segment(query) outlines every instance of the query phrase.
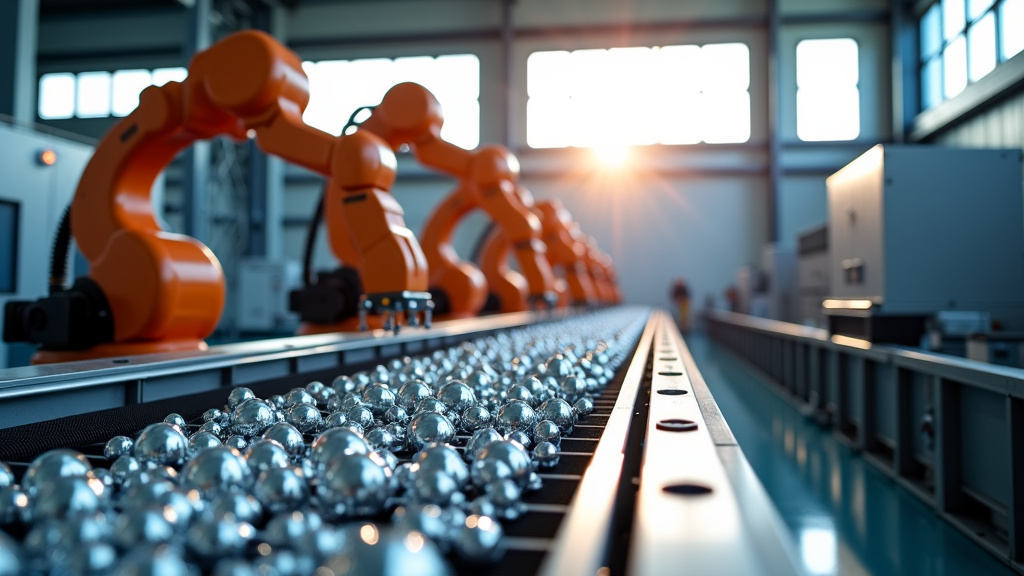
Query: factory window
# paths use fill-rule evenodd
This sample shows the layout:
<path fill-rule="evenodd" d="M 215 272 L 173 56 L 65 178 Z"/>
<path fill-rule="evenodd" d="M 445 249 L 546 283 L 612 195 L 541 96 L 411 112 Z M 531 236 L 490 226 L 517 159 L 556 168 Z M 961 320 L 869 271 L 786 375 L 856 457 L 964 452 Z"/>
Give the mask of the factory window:
<path fill-rule="evenodd" d="M 750 137 L 750 53 L 745 43 L 697 45 L 534 52 L 527 60 L 527 144 L 533 148 L 592 147 L 663 144 L 728 143 L 746 142 Z"/>
<path fill-rule="evenodd" d="M 797 134 L 800 139 L 806 141 L 836 141 L 856 139 L 860 132 L 860 125 L 858 45 L 852 38 L 804 40 L 799 42 L 796 49 L 797 103 Z"/>
<path fill-rule="evenodd" d="M 479 94 L 480 90 L 480 66 L 478 57 L 469 53 L 434 57 L 411 57 L 392 59 L 385 58 L 307 62 L 302 65 L 310 80 L 310 101 L 303 115 L 305 123 L 336 135 L 340 134 L 351 114 L 358 108 L 378 104 L 389 88 L 398 83 L 410 81 L 423 85 L 436 96 L 442 107 L 444 118 L 441 136 L 448 141 L 466 149 L 473 149 L 479 144 L 480 122 Z"/>
<path fill-rule="evenodd" d="M 920 47 L 921 104 L 923 109 L 928 109 L 958 95 L 970 84 L 988 75 L 1000 64 L 1024 49 L 1024 0 L 940 0 L 929 7 L 919 21 Z"/>
<path fill-rule="evenodd" d="M 182 81 L 187 75 L 186 68 L 176 67 L 150 70 L 119 70 L 112 73 L 104 71 L 84 72 L 76 75 L 69 73 L 54 73 L 42 75 L 39 82 L 38 112 L 40 119 L 97 118 L 113 116 L 125 116 L 137 107 L 141 91 L 151 85 L 162 85 L 169 81 Z"/>

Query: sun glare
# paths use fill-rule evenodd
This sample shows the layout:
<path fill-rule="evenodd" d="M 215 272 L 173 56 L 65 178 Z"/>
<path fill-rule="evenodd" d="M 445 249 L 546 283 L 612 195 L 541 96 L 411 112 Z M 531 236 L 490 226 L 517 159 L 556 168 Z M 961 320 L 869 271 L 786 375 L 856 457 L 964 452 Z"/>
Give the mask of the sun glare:
<path fill-rule="evenodd" d="M 605 144 L 592 147 L 592 151 L 599 162 L 606 167 L 613 168 L 617 168 L 626 164 L 630 156 L 630 147 L 622 144 Z"/>

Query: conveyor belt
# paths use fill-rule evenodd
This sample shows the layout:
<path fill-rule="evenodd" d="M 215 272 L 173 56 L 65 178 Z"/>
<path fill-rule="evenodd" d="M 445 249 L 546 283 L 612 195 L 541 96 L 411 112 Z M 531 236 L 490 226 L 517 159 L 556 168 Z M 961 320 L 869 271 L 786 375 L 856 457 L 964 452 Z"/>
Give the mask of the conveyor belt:
<path fill-rule="evenodd" d="M 644 472 L 649 424 L 647 417 L 652 385 L 661 377 L 654 373 L 655 365 L 689 356 L 667 316 L 657 313 L 650 318 L 641 338 L 609 384 L 594 399 L 594 413 L 578 422 L 571 434 L 562 438 L 557 466 L 538 470 L 544 485 L 538 490 L 524 493 L 525 513 L 515 520 L 502 521 L 506 551 L 500 562 L 490 565 L 466 564 L 449 555 L 457 574 L 503 575 L 634 574 L 675 573 L 650 569 L 651 561 L 630 567 L 629 551 L 643 543 L 631 542 L 634 534 L 648 534 L 647 529 L 636 530 L 636 506 Z M 73 447 L 85 453 L 97 468 L 108 464 L 102 455 L 104 441 L 117 434 L 132 436 L 148 424 L 162 420 L 167 413 L 176 412 L 197 427 L 204 410 L 223 405 L 228 389 L 222 387 L 186 396 L 136 404 L 25 425 L 0 429 L 0 461 L 7 461 L 19 479 L 32 457 L 55 447 Z M 779 529 L 772 521 L 774 511 L 757 489 L 751 494 L 744 490 L 736 503 L 729 489 L 723 495 L 733 503 L 728 512 L 742 521 L 742 512 L 754 509 L 769 520 L 752 522 L 752 528 L 733 535 L 732 546 L 753 560 L 766 559 L 763 574 L 791 574 L 800 573 L 787 548 L 788 536 L 779 533 L 767 539 L 757 534 Z M 245 383 L 259 398 L 282 393 L 313 380 L 329 381 L 339 374 L 338 366 Z M 698 405 L 714 407 L 698 374 L 693 374 L 694 392 L 688 400 L 700 416 Z M 701 421 L 701 431 L 711 451 L 724 443 L 710 440 L 707 429 L 729 430 L 715 408 L 710 425 Z M 744 460 L 729 471 L 716 462 L 721 474 L 748 483 L 752 477 Z M 365 370 L 387 359 L 374 353 L 365 362 L 349 362 L 342 370 L 349 373 Z M 711 565 L 694 564 L 694 573 L 717 573 Z M 435 338 L 436 347 L 452 344 L 452 337 Z M 738 450 L 734 445 L 724 447 L 733 461 Z M 452 445 L 463 447 L 468 437 L 458 436 Z M 661 374 L 680 375 L 684 372 L 662 371 Z M 425 354 L 430 347 L 421 345 L 416 347 Z M 725 560 L 721 568 L 738 565 Z M 372 520 L 387 523 L 387 515 Z M 396 454 L 407 460 L 413 453 Z M 477 335 L 466 330 L 466 338 Z"/>

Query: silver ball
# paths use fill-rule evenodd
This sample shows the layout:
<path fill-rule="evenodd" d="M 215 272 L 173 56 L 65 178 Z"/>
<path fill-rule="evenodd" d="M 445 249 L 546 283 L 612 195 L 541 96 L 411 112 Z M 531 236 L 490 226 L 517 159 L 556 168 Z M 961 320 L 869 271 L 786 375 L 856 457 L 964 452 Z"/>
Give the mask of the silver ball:
<path fill-rule="evenodd" d="M 85 476 L 88 472 L 92 470 L 92 466 L 84 455 L 76 451 L 67 449 L 58 449 L 48 451 L 34 459 L 23 476 L 22 487 L 29 495 L 35 495 L 41 488 L 62 478 L 77 477 Z"/>
<path fill-rule="evenodd" d="M 554 444 L 548 441 L 541 441 L 532 449 L 532 456 L 535 462 L 542 467 L 553 467 L 558 463 L 559 459 L 558 449 Z"/>
<path fill-rule="evenodd" d="M 9 466 L 5 462 L 0 461 L 0 487 L 12 486 L 15 482 L 15 478 L 13 472 Z"/>
<path fill-rule="evenodd" d="M 27 566 L 24 556 L 19 544 L 0 530 L 0 576 L 18 576 L 27 572 Z"/>
<path fill-rule="evenodd" d="M 516 400 L 524 402 L 532 406 L 537 405 L 533 393 L 526 387 L 518 384 L 510 386 L 506 393 L 506 399 L 510 401 L 512 400 Z"/>
<path fill-rule="evenodd" d="M 532 430 L 533 436 L 533 440 L 538 443 L 548 442 L 558 446 L 561 438 L 560 431 L 557 425 L 553 422 L 549 420 L 539 420 L 534 426 Z"/>
<path fill-rule="evenodd" d="M 528 430 L 534 425 L 537 420 L 537 414 L 527 403 L 517 400 L 513 400 L 508 402 L 498 410 L 495 420 L 495 427 L 501 432 L 506 434 L 511 432 Z"/>
<path fill-rule="evenodd" d="M 208 422 L 204 422 L 199 428 L 198 432 L 206 432 L 212 434 L 220 439 L 223 436 L 224 432 L 223 426 L 219 423 L 214 421 L 210 421 Z"/>
<path fill-rule="evenodd" d="M 309 534 L 317 532 L 324 528 L 323 521 L 318 513 L 311 511 L 303 511 L 297 510 L 276 515 L 269 520 L 261 534 L 263 540 L 273 547 L 282 547 L 291 545 L 296 542 L 304 541 Z"/>
<path fill-rule="evenodd" d="M 384 413 L 384 422 L 389 423 L 407 424 L 410 418 L 410 417 L 406 409 L 398 405 L 393 405 Z"/>
<path fill-rule="evenodd" d="M 155 544 L 169 542 L 175 535 L 174 527 L 164 514 L 162 509 L 153 508 L 127 509 L 119 515 L 114 525 L 113 533 L 114 541 L 120 548 L 130 550 L 142 544 Z"/>
<path fill-rule="evenodd" d="M 16 485 L 4 486 L 0 488 L 0 528 L 12 526 L 23 523 L 27 518 L 30 507 L 30 501 L 28 495 L 20 488 Z"/>
<path fill-rule="evenodd" d="M 298 430 L 303 433 L 312 433 L 319 429 L 323 423 L 322 417 L 319 411 L 313 404 L 307 403 L 298 403 L 291 406 L 286 413 L 287 422 L 293 425 Z"/>
<path fill-rule="evenodd" d="M 476 396 L 473 389 L 465 383 L 456 380 L 448 383 L 441 387 L 437 393 L 437 399 L 443 403 L 447 410 L 455 413 L 460 414 L 470 407 L 476 404 Z"/>
<path fill-rule="evenodd" d="M 188 547 L 195 555 L 207 561 L 211 561 L 225 557 L 239 556 L 244 552 L 249 542 L 255 534 L 255 529 L 248 523 L 240 522 L 227 518 L 216 519 L 212 517 L 206 517 L 196 522 L 188 529 L 186 540 Z"/>
<path fill-rule="evenodd" d="M 569 434 L 572 430 L 575 423 L 574 413 L 569 403 L 561 399 L 555 398 L 545 401 L 538 409 L 538 414 L 541 419 L 549 420 L 557 426 L 563 435 Z"/>
<path fill-rule="evenodd" d="M 466 485 L 469 479 L 469 469 L 457 451 L 452 447 L 442 444 L 431 444 L 424 448 L 414 456 L 411 462 L 419 467 L 419 473 L 426 471 L 440 471 L 452 477 L 460 488 Z"/>
<path fill-rule="evenodd" d="M 580 398 L 573 403 L 573 410 L 581 417 L 587 417 L 594 411 L 594 404 L 591 398 L 585 396 Z"/>
<path fill-rule="evenodd" d="M 366 405 L 359 405 L 351 408 L 346 414 L 348 418 L 348 423 L 354 423 L 360 425 L 363 429 L 368 429 L 374 425 L 374 414 Z"/>
<path fill-rule="evenodd" d="M 50 519 L 58 519 L 79 514 L 87 514 L 97 511 L 102 504 L 101 496 L 106 489 L 99 480 L 82 477 L 71 477 L 58 479 L 39 488 L 32 501 L 33 522 Z"/>
<path fill-rule="evenodd" d="M 232 414 L 233 432 L 249 438 L 260 434 L 276 422 L 275 410 L 267 403 L 258 399 L 249 399 L 235 407 Z"/>
<path fill-rule="evenodd" d="M 228 424 L 229 418 L 228 414 L 217 408 L 212 408 L 205 411 L 201 417 L 204 423 L 214 423 L 220 425 Z"/>
<path fill-rule="evenodd" d="M 286 468 L 271 468 L 263 471 L 258 477 L 254 490 L 254 495 L 269 513 L 275 514 L 300 508 L 308 501 L 310 493 L 308 483 L 300 468 L 294 467 Z"/>
<path fill-rule="evenodd" d="M 422 412 L 430 412 L 444 415 L 448 413 L 447 408 L 443 402 L 435 398 L 427 398 L 420 401 L 415 408 L 413 416 L 414 414 Z"/>
<path fill-rule="evenodd" d="M 439 506 L 447 506 L 453 502 L 453 497 L 459 493 L 459 485 L 452 477 L 441 470 L 421 470 L 413 473 L 411 489 L 409 495 L 413 502 L 429 504 L 435 504 Z"/>
<path fill-rule="evenodd" d="M 407 532 L 388 527 L 380 529 L 370 523 L 352 528 L 342 553 L 326 560 L 325 567 L 337 574 L 372 574 L 380 576 L 450 576 L 451 572 L 444 558 L 436 546 L 422 534 L 415 531 Z"/>
<path fill-rule="evenodd" d="M 211 500 L 207 509 L 214 519 L 231 518 L 242 523 L 256 524 L 261 523 L 264 516 L 263 504 L 253 495 L 235 491 L 219 493 Z"/>
<path fill-rule="evenodd" d="M 512 479 L 503 479 L 490 482 L 483 488 L 486 495 L 494 505 L 498 513 L 498 516 L 508 520 L 513 520 L 518 518 L 521 514 L 524 508 L 523 504 L 520 500 L 522 492 L 521 488 Z"/>
<path fill-rule="evenodd" d="M 461 525 L 455 539 L 455 548 L 459 556 L 465 561 L 479 563 L 492 563 L 497 561 L 504 555 L 503 531 L 499 522 L 489 516 L 471 515 Z"/>
<path fill-rule="evenodd" d="M 345 426 L 348 421 L 348 415 L 344 412 L 334 412 L 325 418 L 323 426 L 326 429 Z"/>
<path fill-rule="evenodd" d="M 226 558 L 217 561 L 210 576 L 259 576 L 258 573 L 247 560 L 235 558 Z"/>
<path fill-rule="evenodd" d="M 570 403 L 574 402 L 580 398 L 586 393 L 587 389 L 585 380 L 572 376 L 568 376 L 561 380 L 560 385 L 560 392 L 565 398 Z"/>
<path fill-rule="evenodd" d="M 203 449 L 223 444 L 216 435 L 209 432 L 199 431 L 191 436 L 189 439 L 189 447 L 191 452 L 197 452 Z"/>
<path fill-rule="evenodd" d="M 215 446 L 198 452 L 185 466 L 182 471 L 180 483 L 185 490 L 197 490 L 203 497 L 208 498 L 220 492 L 229 490 L 233 488 L 246 488 L 251 484 L 252 476 L 249 467 L 238 451 L 227 446 Z"/>
<path fill-rule="evenodd" d="M 500 440 L 489 443 L 480 450 L 471 465 L 471 477 L 475 485 L 480 488 L 499 480 L 511 479 L 521 488 L 527 485 L 532 467 L 529 455 L 521 445 L 512 441 Z"/>
<path fill-rule="evenodd" d="M 533 445 L 532 441 L 529 435 L 525 432 L 520 430 L 521 431 L 516 431 L 506 434 L 505 439 L 517 442 L 525 448 L 528 449 Z"/>
<path fill-rule="evenodd" d="M 358 454 L 365 455 L 370 451 L 364 439 L 349 428 L 332 428 L 320 434 L 311 444 L 311 456 L 313 463 L 324 467 L 334 460 L 344 455 Z"/>
<path fill-rule="evenodd" d="M 253 475 L 257 475 L 266 470 L 273 468 L 282 468 L 290 466 L 289 455 L 281 444 L 273 440 L 269 440 L 264 438 L 253 442 L 248 448 L 245 454 L 246 462 L 250 469 Z"/>
<path fill-rule="evenodd" d="M 369 430 L 365 436 L 365 440 L 368 446 L 371 450 L 390 450 L 394 447 L 396 439 L 386 427 L 380 427 Z"/>
<path fill-rule="evenodd" d="M 421 380 L 413 380 L 402 386 L 399 390 L 396 399 L 396 403 L 407 410 L 414 410 L 419 403 L 424 399 L 433 397 L 433 392 L 430 386 Z"/>
<path fill-rule="evenodd" d="M 115 460 L 124 455 L 131 455 L 133 444 L 132 440 L 126 436 L 114 436 L 105 444 L 104 451 L 104 457 L 109 460 Z"/>
<path fill-rule="evenodd" d="M 357 387 L 356 382 L 350 377 L 346 375 L 340 375 L 332 381 L 331 386 L 337 395 L 341 396 L 347 393 L 355 391 Z"/>
<path fill-rule="evenodd" d="M 397 422 L 388 424 L 384 427 L 393 435 L 394 441 L 390 450 L 395 451 L 402 451 L 406 449 L 408 436 L 407 425 Z"/>
<path fill-rule="evenodd" d="M 333 389 L 325 385 L 319 381 L 311 381 L 304 387 L 307 392 L 317 400 L 318 404 L 321 403 L 326 402 L 330 397 L 336 395 Z"/>
<path fill-rule="evenodd" d="M 448 443 L 455 437 L 455 428 L 445 416 L 431 412 L 422 412 L 414 415 L 410 421 L 407 430 L 407 439 L 411 448 L 418 450 L 429 443 Z"/>
<path fill-rule="evenodd" d="M 343 454 L 329 461 L 323 473 L 317 491 L 324 513 L 331 517 L 340 519 L 374 515 L 382 511 L 391 494 L 389 474 L 386 469 L 380 466 L 366 454 Z"/>
<path fill-rule="evenodd" d="M 293 457 L 303 453 L 305 446 L 304 439 L 301 433 L 293 425 L 283 422 L 279 422 L 269 427 L 262 435 L 262 439 L 272 440 L 277 442 Z"/>
<path fill-rule="evenodd" d="M 255 394 L 249 389 L 244 387 L 237 387 L 230 392 L 228 398 L 228 407 L 232 410 L 247 401 L 256 398 Z"/>
<path fill-rule="evenodd" d="M 447 550 L 450 540 L 449 535 L 450 529 L 446 518 L 441 507 L 435 504 L 411 503 L 396 508 L 391 517 L 391 522 L 395 529 L 406 531 L 416 531 L 425 535 L 443 550 Z"/>
<path fill-rule="evenodd" d="M 295 388 L 291 390 L 284 396 L 285 400 L 285 406 L 288 407 L 300 404 L 305 404 L 316 405 L 316 399 L 308 392 L 302 388 Z"/>
<path fill-rule="evenodd" d="M 224 440 L 224 445 L 240 452 L 240 453 L 246 450 L 248 446 L 248 442 L 245 437 L 238 435 L 232 435 Z"/>
<path fill-rule="evenodd" d="M 186 427 L 186 423 L 183 417 L 179 414 L 175 413 L 171 413 L 165 417 L 163 421 L 176 427 L 180 430 L 184 431 Z"/>
<path fill-rule="evenodd" d="M 484 406 L 478 405 L 467 408 L 462 414 L 462 425 L 466 432 L 472 432 L 483 427 L 490 426 L 492 421 L 492 417 L 489 411 Z"/>
<path fill-rule="evenodd" d="M 393 391 L 383 386 L 378 384 L 369 387 L 363 391 L 361 397 L 364 404 L 372 413 L 375 418 L 382 418 L 387 410 L 395 405 L 396 401 L 396 396 Z"/>
<path fill-rule="evenodd" d="M 475 460 L 479 452 L 489 443 L 503 439 L 500 433 L 492 427 L 475 430 L 470 438 L 465 448 L 465 460 L 470 461 Z"/>
<path fill-rule="evenodd" d="M 286 407 L 286 401 L 283 395 L 276 394 L 278 395 L 273 395 L 267 398 L 267 402 L 274 408 L 279 410 Z"/>

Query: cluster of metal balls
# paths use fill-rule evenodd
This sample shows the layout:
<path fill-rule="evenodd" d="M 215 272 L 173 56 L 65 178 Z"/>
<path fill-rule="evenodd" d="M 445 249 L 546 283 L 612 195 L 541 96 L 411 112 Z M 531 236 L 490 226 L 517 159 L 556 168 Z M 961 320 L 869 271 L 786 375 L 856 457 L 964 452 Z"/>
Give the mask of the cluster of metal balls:
<path fill-rule="evenodd" d="M 0 462 L 0 576 L 77 574 L 241 576 L 245 575 L 448 574 L 447 553 L 469 562 L 493 562 L 503 554 L 501 520 L 514 520 L 523 512 L 522 494 L 541 485 L 537 470 L 558 463 L 560 439 L 594 408 L 591 395 L 606 384 L 631 347 L 641 327 L 636 315 L 610 310 L 490 336 L 418 358 L 399 358 L 371 371 L 338 377 L 329 385 L 317 382 L 262 400 L 247 388 L 233 388 L 223 409 L 209 409 L 193 424 L 174 413 L 144 429 L 134 438 L 115 436 L 104 447 L 105 468 L 69 448 L 45 452 L 30 464 L 17 485 L 10 467 Z"/>

